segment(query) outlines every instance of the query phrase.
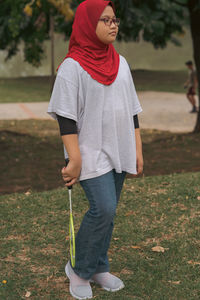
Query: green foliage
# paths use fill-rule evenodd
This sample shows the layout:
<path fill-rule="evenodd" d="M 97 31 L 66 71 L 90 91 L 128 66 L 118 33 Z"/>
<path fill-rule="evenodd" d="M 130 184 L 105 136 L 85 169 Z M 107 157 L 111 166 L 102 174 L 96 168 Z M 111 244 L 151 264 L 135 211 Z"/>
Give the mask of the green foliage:
<path fill-rule="evenodd" d="M 40 13 L 40 9 L 38 8 L 35 9 L 31 18 L 27 16 L 22 12 L 27 2 L 23 0 L 17 0 L 13 2 L 12 0 L 7 1 L 3 1 L 1 5 L 0 16 L 0 41 L 1 39 L 0 49 L 7 50 L 7 59 L 11 58 L 11 57 L 17 53 L 18 49 L 18 45 L 23 41 L 25 45 L 24 50 L 25 56 L 25 60 L 34 65 L 34 66 L 38 66 L 43 56 L 44 51 L 42 46 L 44 41 L 47 37 L 47 33 L 48 27 L 45 22 L 40 28 L 35 27 L 35 23 Z"/>
<path fill-rule="evenodd" d="M 173 33 L 183 33 L 183 27 L 185 24 L 185 20 L 187 17 L 187 10 L 184 8 L 170 1 L 166 0 L 159 0 L 161 1 L 154 0 L 150 1 L 126 0 L 121 0 L 117 1 L 113 1 L 116 3 L 117 11 L 119 11 L 120 17 L 122 21 L 118 38 L 121 40 L 132 40 L 137 41 L 141 38 L 148 42 L 150 42 L 154 45 L 155 49 L 159 47 L 164 48 L 169 40 L 177 45 L 180 45 L 179 41 L 173 37 Z"/>
<path fill-rule="evenodd" d="M 25 0 L 17 0 L 13 2 L 12 0 L 2 1 L 1 5 L 0 16 L 0 50 L 7 50 L 7 55 L 6 59 L 10 58 L 17 53 L 19 44 L 24 41 L 24 49 L 25 61 L 29 62 L 34 66 L 39 66 L 44 55 L 44 51 L 43 46 L 44 41 L 50 38 L 49 35 L 50 24 L 49 23 L 50 14 L 54 15 L 56 20 L 58 17 L 60 21 L 64 23 L 64 16 L 59 13 L 54 6 L 50 4 L 45 0 L 41 0 L 41 8 L 35 3 L 33 3 L 32 8 L 32 15 L 29 16 L 24 13 L 24 9 L 26 5 L 29 1 Z"/>

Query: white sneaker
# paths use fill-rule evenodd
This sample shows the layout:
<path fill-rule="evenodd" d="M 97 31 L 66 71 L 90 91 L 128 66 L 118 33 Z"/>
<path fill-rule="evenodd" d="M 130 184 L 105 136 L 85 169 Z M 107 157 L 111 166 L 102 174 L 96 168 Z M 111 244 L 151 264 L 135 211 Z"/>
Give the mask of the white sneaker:
<path fill-rule="evenodd" d="M 71 267 L 69 261 L 65 267 L 65 272 L 70 281 L 70 294 L 76 299 L 91 299 L 93 295 L 92 294 L 92 290 L 89 281 L 81 278 L 75 273 Z"/>
<path fill-rule="evenodd" d="M 104 289 L 108 291 L 114 292 L 120 290 L 124 288 L 124 284 L 122 280 L 121 280 L 117 277 L 113 275 L 108 272 L 104 272 L 106 273 L 98 273 L 92 276 L 91 281 L 92 282 L 94 282 L 98 284 Z"/>

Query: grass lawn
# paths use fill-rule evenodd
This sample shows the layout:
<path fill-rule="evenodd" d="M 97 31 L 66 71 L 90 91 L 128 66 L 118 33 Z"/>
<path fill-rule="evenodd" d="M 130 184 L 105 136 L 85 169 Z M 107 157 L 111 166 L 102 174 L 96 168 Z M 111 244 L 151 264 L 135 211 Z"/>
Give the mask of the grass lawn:
<path fill-rule="evenodd" d="M 60 171 L 64 163 L 63 154 L 63 148 L 56 121 L 22 120 L 20 121 L 0 121 L 0 147 L 2 155 L 0 157 L 0 172 L 1 176 L 0 185 L 0 193 L 4 194 L 16 192 L 25 192 L 29 190 L 38 191 L 48 190 L 63 186 L 63 183 L 60 175 Z M 179 134 L 154 130 L 143 130 L 142 133 L 144 158 L 145 162 L 145 167 L 144 172 L 145 176 L 170 174 L 172 173 L 195 172 L 200 171 L 199 134 Z"/>
<path fill-rule="evenodd" d="M 109 253 L 111 267 L 111 271 L 125 282 L 125 289 L 115 293 L 109 293 L 93 285 L 94 299 L 124 300 L 139 299 L 152 300 L 172 300 L 182 299 L 195 300 L 200 299 L 200 279 L 199 275 L 200 259 L 199 225 L 200 209 L 200 172 L 193 173 L 158 176 L 126 180 L 118 210 L 115 222 L 116 224 Z M 69 284 L 64 272 L 64 266 L 67 261 L 69 252 L 68 233 L 68 224 L 69 216 L 67 194 L 67 189 L 61 188 L 48 192 L 4 195 L 0 197 L 1 246 L 0 257 L 1 270 L 0 291 L 0 299 L 12 300 L 21 299 L 27 299 L 25 295 L 35 300 L 43 299 L 48 300 L 71 300 L 68 290 Z M 73 205 L 76 231 L 79 227 L 83 214 L 87 208 L 87 201 L 80 187 L 76 185 L 73 190 Z M 155 248 L 161 252 L 156 252 L 151 249 L 158 246 L 163 248 Z"/>
<path fill-rule="evenodd" d="M 26 77 L 24 78 L 9 78 L 11 79 L 5 78 L 0 78 L 0 103 L 4 103 L 25 102 L 40 102 L 49 101 L 50 97 L 50 93 L 51 87 L 50 78 L 48 77 Z"/>
<path fill-rule="evenodd" d="M 137 70 L 133 72 L 132 71 L 134 81 L 136 88 L 137 91 L 153 91 L 170 92 L 181 93 L 185 93 L 183 86 L 187 78 L 187 71 L 159 71 L 141 70 Z"/>
<path fill-rule="evenodd" d="M 26 77 L 24 78 L 9 79 L 7 78 L 0 78 L 0 103 L 23 102 L 38 102 L 49 101 L 50 95 L 51 86 L 49 77 Z M 187 71 L 157 71 L 139 70 L 135 70 L 133 73 L 135 83 L 137 91 L 145 91 L 149 90 L 154 91 L 158 91 L 173 92 L 184 93 L 183 85 L 186 80 L 187 76 Z"/>

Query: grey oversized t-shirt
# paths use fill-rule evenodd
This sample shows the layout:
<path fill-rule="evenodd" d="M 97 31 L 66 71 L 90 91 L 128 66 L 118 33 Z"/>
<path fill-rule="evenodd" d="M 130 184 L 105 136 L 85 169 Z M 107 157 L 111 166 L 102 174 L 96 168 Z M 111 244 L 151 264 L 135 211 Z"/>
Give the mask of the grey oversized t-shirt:
<path fill-rule="evenodd" d="M 133 116 L 141 112 L 142 110 L 137 96 L 129 67 L 124 57 L 120 56 L 120 62 L 118 74 L 114 82 L 110 85 L 103 85 L 95 80 L 80 66 L 78 62 L 70 58 L 65 59 L 58 71 L 48 109 L 48 113 L 56 120 L 56 114 L 61 116 L 75 120 L 77 123 L 79 144 L 82 160 L 82 168 L 79 180 L 83 180 L 93 178 L 104 174 L 114 169 L 119 173 L 125 171 L 132 174 L 136 174 L 136 149 Z M 65 150 L 65 158 L 67 158 L 67 154 Z"/>

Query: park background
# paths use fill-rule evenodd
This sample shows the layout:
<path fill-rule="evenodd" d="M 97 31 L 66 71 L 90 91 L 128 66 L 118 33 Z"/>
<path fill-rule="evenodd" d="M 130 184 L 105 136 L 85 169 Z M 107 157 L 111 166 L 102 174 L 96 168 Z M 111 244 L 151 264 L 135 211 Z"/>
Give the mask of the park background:
<path fill-rule="evenodd" d="M 155 49 L 152 44 L 141 40 L 137 42 L 115 42 L 116 49 L 126 57 L 131 68 L 138 93 L 148 111 L 141 113 L 141 130 L 145 164 L 143 177 L 134 179 L 127 179 L 118 209 L 112 243 L 109 252 L 112 272 L 124 280 L 126 288 L 118 293 L 109 294 L 95 285 L 94 290 L 95 299 L 149 299 L 153 300 L 170 299 L 200 299 L 200 286 L 199 271 L 200 261 L 199 248 L 200 167 L 199 134 L 191 132 L 195 122 L 195 117 L 188 114 L 190 107 L 185 96 L 183 85 L 188 76 L 185 61 L 193 58 L 192 40 L 189 26 L 185 25 L 183 33 L 176 36 L 182 45 L 178 47 L 169 42 L 165 49 Z M 64 266 L 68 259 L 69 247 L 68 225 L 69 215 L 67 192 L 60 175 L 60 170 L 63 165 L 63 149 L 56 122 L 45 118 L 46 112 L 44 111 L 41 118 L 26 117 L 22 120 L 17 116 L 11 119 L 4 114 L 0 121 L 0 147 L 1 151 L 0 164 L 0 189 L 1 251 L 0 262 L 1 268 L 0 299 L 71 299 L 68 290 L 69 284 L 64 273 Z M 50 74 L 51 70 L 50 55 L 50 41 L 45 43 L 45 56 L 40 67 L 32 67 L 24 60 L 23 43 L 17 55 L 5 62 L 6 52 L 0 50 L 0 104 L 5 105 L 20 104 L 27 105 L 33 102 L 39 107 L 40 103 L 49 101 L 51 87 Z M 73 205 L 76 231 L 79 226 L 83 215 L 87 208 L 87 201 L 80 187 L 76 185 L 73 190 Z M 62 35 L 56 34 L 55 39 L 55 70 L 67 52 L 68 42 L 64 41 Z M 158 104 L 164 101 L 163 107 L 169 107 L 163 116 L 161 110 L 155 113 L 154 96 Z M 176 96 L 179 106 L 171 117 Z M 182 130 L 184 121 L 191 126 L 186 130 Z M 177 130 L 169 130 L 171 124 L 176 123 Z M 146 123 L 149 113 L 154 116 Z M 7 106 L 8 112 L 16 106 Z"/>
<path fill-rule="evenodd" d="M 181 34 L 177 36 L 182 45 L 178 47 L 171 43 L 169 43 L 165 49 L 155 49 L 152 44 L 142 40 L 139 42 L 115 42 L 115 46 L 118 52 L 126 58 L 132 69 L 154 70 L 177 71 L 185 71 L 187 77 L 185 62 L 193 58 L 192 41 L 189 27 L 187 27 L 184 34 Z M 3 63 L 8 52 L 0 51 L 0 77 L 4 77 L 39 76 L 49 76 L 51 71 L 50 58 L 51 46 L 48 40 L 45 44 L 45 54 L 46 58 L 42 60 L 42 65 L 37 68 L 33 67 L 28 63 L 24 61 L 23 45 L 20 46 L 19 53 L 6 63 Z M 57 67 L 65 56 L 67 52 L 69 42 L 64 40 L 62 35 L 56 35 L 55 40 L 55 66 Z"/>

